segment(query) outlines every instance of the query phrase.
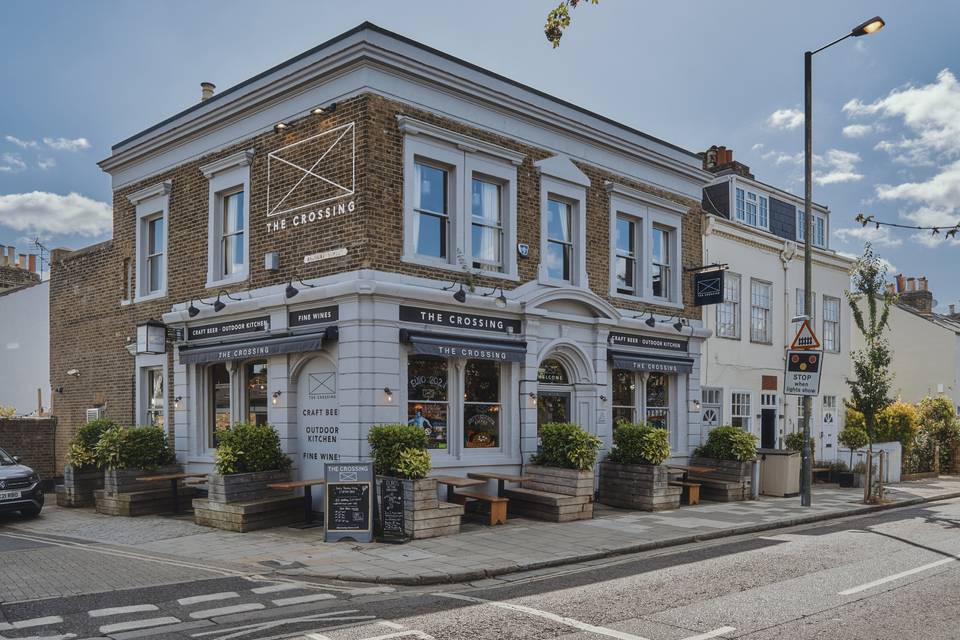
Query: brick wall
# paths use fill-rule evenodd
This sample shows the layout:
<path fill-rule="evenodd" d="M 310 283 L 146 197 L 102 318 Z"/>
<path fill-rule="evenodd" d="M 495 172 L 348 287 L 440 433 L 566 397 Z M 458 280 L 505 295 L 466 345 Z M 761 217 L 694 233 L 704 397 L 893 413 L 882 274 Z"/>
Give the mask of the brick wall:
<path fill-rule="evenodd" d="M 7 265 L 0 265 L 0 290 L 11 288 L 32 283 L 39 282 L 40 278 L 39 274 L 15 266 Z"/>
<path fill-rule="evenodd" d="M 57 426 L 57 418 L 0 418 L 0 446 L 10 454 L 21 458 L 21 462 L 35 471 L 46 481 L 62 474 L 61 467 L 55 463 L 54 443 Z"/>

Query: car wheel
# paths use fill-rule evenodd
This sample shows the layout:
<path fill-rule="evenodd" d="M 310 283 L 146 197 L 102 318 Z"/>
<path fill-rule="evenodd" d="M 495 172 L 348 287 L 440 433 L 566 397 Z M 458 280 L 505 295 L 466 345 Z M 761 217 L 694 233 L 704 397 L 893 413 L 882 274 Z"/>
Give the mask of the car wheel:
<path fill-rule="evenodd" d="M 41 512 L 42 506 L 37 508 L 29 508 L 21 509 L 21 515 L 27 518 L 33 518 L 39 516 Z"/>

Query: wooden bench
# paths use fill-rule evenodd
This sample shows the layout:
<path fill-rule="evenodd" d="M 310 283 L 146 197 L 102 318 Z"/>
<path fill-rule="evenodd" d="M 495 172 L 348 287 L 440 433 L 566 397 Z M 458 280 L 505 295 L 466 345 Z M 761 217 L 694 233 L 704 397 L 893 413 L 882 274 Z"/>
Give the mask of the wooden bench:
<path fill-rule="evenodd" d="M 181 512 L 180 505 L 179 486 L 181 482 L 191 478 L 206 478 L 207 473 L 176 473 L 171 474 L 137 477 L 135 481 L 142 482 L 162 482 L 169 481 L 171 484 L 171 490 L 173 505 L 173 514 L 178 516 Z"/>
<path fill-rule="evenodd" d="M 490 511 L 489 522 L 491 526 L 498 524 L 505 524 L 507 520 L 507 509 L 508 499 L 500 496 L 491 496 L 480 491 L 466 490 L 453 492 L 454 503 L 464 505 L 468 499 L 480 501 L 489 504 Z"/>
<path fill-rule="evenodd" d="M 722 502 L 737 501 L 741 501 L 749 499 L 749 492 L 745 483 L 720 480 L 707 477 L 697 476 L 691 476 L 688 481 L 700 483 L 701 487 L 700 494 L 704 499 Z"/>
<path fill-rule="evenodd" d="M 669 481 L 669 486 L 681 487 L 683 492 L 681 495 L 681 499 L 684 503 L 692 506 L 700 503 L 700 489 L 701 485 L 699 482 L 685 481 L 679 480 L 681 481 Z"/>
<path fill-rule="evenodd" d="M 497 496 L 504 497 L 505 482 L 520 484 L 532 479 L 526 476 L 519 476 L 505 473 L 487 472 L 474 472 L 467 474 L 468 478 L 476 479 L 484 481 L 491 480 L 496 480 L 498 483 L 498 489 Z"/>
<path fill-rule="evenodd" d="M 474 487 L 485 484 L 487 480 L 468 478 L 457 476 L 429 476 L 428 479 L 433 479 L 439 484 L 446 485 L 447 497 L 447 502 L 455 502 L 454 497 L 454 489 L 459 488 L 465 488 Z"/>
<path fill-rule="evenodd" d="M 819 476 L 827 476 L 826 480 L 829 480 L 829 475 L 832 470 L 828 467 L 822 467 L 818 468 L 812 468 L 812 475 L 815 480 Z"/>
<path fill-rule="evenodd" d="M 592 518 L 592 496 L 578 496 L 524 488 L 508 488 L 505 492 L 510 501 L 510 510 L 516 515 L 535 518 L 555 522 L 565 522 Z"/>

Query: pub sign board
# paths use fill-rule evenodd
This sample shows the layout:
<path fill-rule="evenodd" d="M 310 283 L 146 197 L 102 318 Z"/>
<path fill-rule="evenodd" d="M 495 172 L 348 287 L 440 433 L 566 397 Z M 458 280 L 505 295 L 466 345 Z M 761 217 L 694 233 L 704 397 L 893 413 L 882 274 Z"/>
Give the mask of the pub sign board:
<path fill-rule="evenodd" d="M 520 320 L 473 314 L 456 312 L 446 310 L 416 307 L 401 305 L 399 311 L 399 321 L 434 325 L 462 329 L 471 329 L 510 334 L 519 334 L 521 330 L 521 324 Z"/>
<path fill-rule="evenodd" d="M 224 337 L 241 334 L 266 331 L 270 329 L 270 319 L 268 315 L 260 317 L 234 320 L 211 324 L 187 327 L 186 332 L 186 340 L 193 340 Z"/>
<path fill-rule="evenodd" d="M 405 505 L 404 484 L 403 479 L 384 476 L 378 477 L 379 485 L 377 496 L 379 506 L 378 517 L 378 528 L 380 536 L 385 540 L 396 541 L 405 539 L 404 518 Z"/>
<path fill-rule="evenodd" d="M 687 352 L 688 348 L 688 341 L 666 337 L 610 332 L 608 342 L 611 346 L 620 346 L 646 348 L 679 352 Z"/>
<path fill-rule="evenodd" d="M 290 311 L 288 315 L 288 327 L 294 327 L 307 326 L 319 324 L 325 324 L 339 321 L 339 307 L 335 305 L 329 306 L 304 309 Z"/>
<path fill-rule="evenodd" d="M 718 269 L 719 270 L 703 271 L 694 274 L 694 305 L 700 306 L 723 303 L 724 290 L 724 270 Z"/>
<path fill-rule="evenodd" d="M 328 463 L 324 465 L 325 497 L 324 541 L 328 542 L 349 539 L 359 542 L 371 542 L 373 537 L 373 496 L 374 478 L 373 463 Z"/>

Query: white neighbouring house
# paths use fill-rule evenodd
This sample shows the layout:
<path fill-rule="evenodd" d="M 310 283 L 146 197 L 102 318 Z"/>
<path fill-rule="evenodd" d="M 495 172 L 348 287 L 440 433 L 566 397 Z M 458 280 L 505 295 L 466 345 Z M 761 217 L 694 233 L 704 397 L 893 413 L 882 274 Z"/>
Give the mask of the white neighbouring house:
<path fill-rule="evenodd" d="M 733 160 L 731 150 L 714 146 L 704 154 L 704 168 L 714 173 L 715 179 L 704 189 L 703 208 L 706 213 L 703 244 L 704 264 L 725 264 L 723 303 L 703 307 L 704 325 L 714 333 L 704 345 L 701 362 L 701 406 L 704 430 L 723 424 L 738 425 L 759 437 L 761 447 L 782 447 L 784 436 L 801 428 L 802 397 L 784 395 L 785 353 L 799 327 L 791 319 L 803 313 L 803 199 L 755 179 L 746 166 Z M 848 289 L 854 261 L 829 249 L 829 209 L 816 203 L 813 209 L 813 304 L 811 324 L 823 348 L 820 395 L 814 398 L 811 433 L 816 440 L 815 460 L 835 460 L 838 434 L 842 428 L 844 399 L 849 392 L 845 380 L 849 373 L 850 315 L 844 292 Z"/>

